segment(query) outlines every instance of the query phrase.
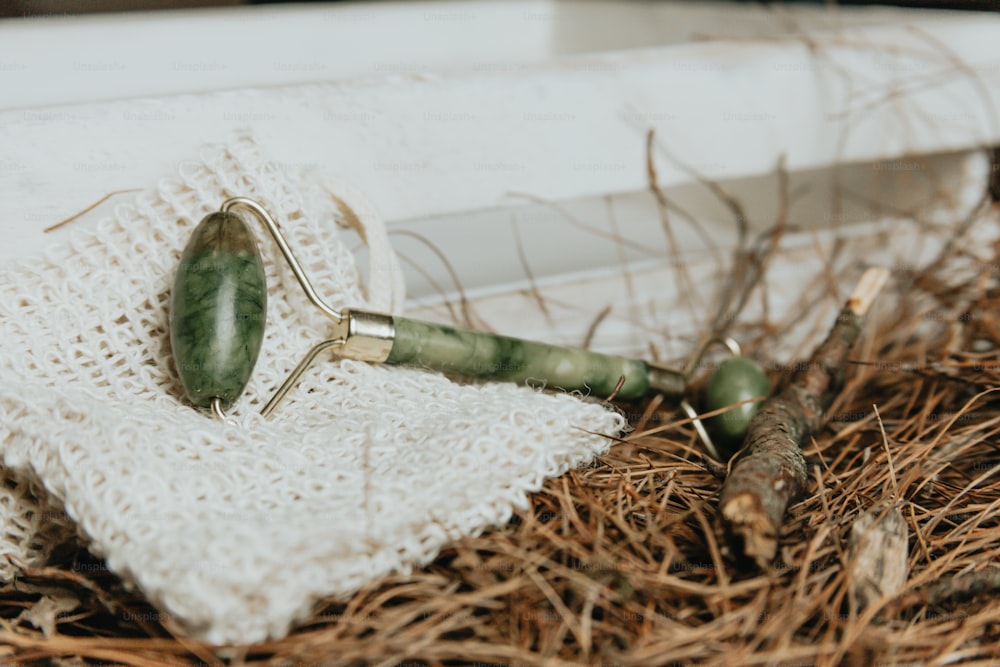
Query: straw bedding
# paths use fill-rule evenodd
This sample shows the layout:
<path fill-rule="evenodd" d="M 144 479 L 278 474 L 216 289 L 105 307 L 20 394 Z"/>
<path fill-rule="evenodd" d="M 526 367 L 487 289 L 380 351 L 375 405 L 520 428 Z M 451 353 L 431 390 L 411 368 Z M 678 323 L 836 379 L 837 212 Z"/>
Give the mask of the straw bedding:
<path fill-rule="evenodd" d="M 59 567 L 27 568 L 1 592 L 0 660 L 4 663 L 175 665 L 188 664 L 516 664 L 894 665 L 1000 663 L 1000 608 L 991 602 L 1000 551 L 1000 393 L 994 393 L 1000 380 L 1000 245 L 971 247 L 957 236 L 933 263 L 897 268 L 884 296 L 893 302 L 891 322 L 871 322 L 825 424 L 804 449 L 810 474 L 804 494 L 786 516 L 776 560 L 766 570 L 725 560 L 713 526 L 724 468 L 704 458 L 691 426 L 671 408 L 654 402 L 628 408 L 635 431 L 590 466 L 551 480 L 511 522 L 447 547 L 433 564 L 408 575 L 388 576 L 346 600 L 328 600 L 317 606 L 313 617 L 284 640 L 254 646 L 218 649 L 173 636 L 170 623 L 84 551 L 62 554 Z M 859 572 L 848 544 L 854 523 L 867 512 L 896 508 L 908 531 L 905 582 L 900 589 L 863 601 L 853 593 Z M 781 327 L 762 320 L 742 332 L 752 354 L 782 335 Z M 986 202 L 974 223 L 995 229 L 995 213 Z M 769 371 L 779 385 L 788 378 L 788 365 L 772 364 Z"/>

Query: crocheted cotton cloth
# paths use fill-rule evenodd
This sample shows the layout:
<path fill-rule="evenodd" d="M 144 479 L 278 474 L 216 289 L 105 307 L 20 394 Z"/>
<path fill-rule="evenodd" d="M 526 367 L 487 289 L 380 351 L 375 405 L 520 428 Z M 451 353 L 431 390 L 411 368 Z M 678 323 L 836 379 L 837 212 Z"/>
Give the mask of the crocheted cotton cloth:
<path fill-rule="evenodd" d="M 394 311 L 401 302 L 397 266 L 381 229 L 356 193 L 335 192 L 347 206 L 336 204 L 329 185 L 304 174 L 291 174 L 265 161 L 253 141 L 243 137 L 227 147 L 214 147 L 98 226 L 0 274 L 0 444 L 3 454 L 0 551 L 42 565 L 59 543 L 78 536 L 120 576 L 135 584 L 187 634 L 214 643 L 245 643 L 283 636 L 320 596 L 349 593 L 384 574 L 428 562 L 449 541 L 506 520 L 545 479 L 585 463 L 610 444 L 600 433 L 616 435 L 625 427 L 622 416 L 566 395 L 549 395 L 507 384 L 462 385 L 427 371 L 321 358 L 269 421 L 256 413 L 301 356 L 327 333 L 325 316 L 309 303 L 263 229 L 253 221 L 266 262 L 269 291 L 266 337 L 251 383 L 226 424 L 184 402 L 169 350 L 167 302 L 180 253 L 197 222 L 230 196 L 244 195 L 261 201 L 278 220 L 316 288 L 331 305 Z M 369 289 L 363 289 L 342 227 L 360 223 L 373 257 Z M 12 576 L 10 565 L 0 562 L 0 576 Z"/>

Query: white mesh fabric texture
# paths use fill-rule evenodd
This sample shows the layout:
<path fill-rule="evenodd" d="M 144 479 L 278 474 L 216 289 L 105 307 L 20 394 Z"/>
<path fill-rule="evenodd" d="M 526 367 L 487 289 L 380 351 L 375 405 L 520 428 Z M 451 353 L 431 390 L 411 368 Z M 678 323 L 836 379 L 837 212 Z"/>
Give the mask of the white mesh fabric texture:
<path fill-rule="evenodd" d="M 365 294 L 338 224 L 352 225 L 326 189 L 302 174 L 293 176 L 264 161 L 252 139 L 240 138 L 227 147 L 213 147 L 154 190 L 121 207 L 93 232 L 80 230 L 39 259 L 23 262 L 0 274 L 0 442 L 3 454 L 1 550 L 31 563 L 43 563 L 57 544 L 72 535 L 73 524 L 95 554 L 105 558 L 110 569 L 136 584 L 189 635 L 214 643 L 246 643 L 283 636 L 319 596 L 349 593 L 380 575 L 430 561 L 445 543 L 507 519 L 545 479 L 585 463 L 608 446 L 609 439 L 593 433 L 618 434 L 625 425 L 621 416 L 566 395 L 547 395 L 509 384 L 459 385 L 440 375 L 417 370 L 322 358 L 269 421 L 256 412 L 306 350 L 327 332 L 325 316 L 309 303 L 262 227 L 253 222 L 265 258 L 269 292 L 266 338 L 247 392 L 234 408 L 233 423 L 223 424 L 184 403 L 169 350 L 167 301 L 180 253 L 196 223 L 230 195 L 258 199 L 275 215 L 319 293 L 332 305 L 392 309 L 399 294 Z M 369 243 L 386 249 L 383 230 L 365 229 Z M 371 282 L 391 291 L 398 279 L 382 276 Z M 356 193 L 346 193 L 340 201 L 356 207 Z"/>

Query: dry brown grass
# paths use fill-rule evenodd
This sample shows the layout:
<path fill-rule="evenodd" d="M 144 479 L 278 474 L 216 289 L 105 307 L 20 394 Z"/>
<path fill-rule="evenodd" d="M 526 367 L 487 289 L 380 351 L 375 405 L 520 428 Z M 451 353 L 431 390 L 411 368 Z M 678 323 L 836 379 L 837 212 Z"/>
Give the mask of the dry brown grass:
<path fill-rule="evenodd" d="M 512 522 L 451 545 L 432 564 L 409 575 L 384 578 L 345 601 L 330 600 L 318 605 L 313 618 L 285 639 L 256 646 L 220 650 L 174 637 L 166 620 L 85 552 L 76 553 L 66 567 L 24 571 L 22 579 L 3 587 L 0 614 L 0 663 L 179 665 L 184 664 L 380 664 L 651 665 L 674 664 L 753 665 L 1000 664 L 1000 606 L 954 577 L 995 569 L 1000 549 L 1000 391 L 1000 303 L 999 256 L 986 264 L 955 246 L 930 272 L 898 274 L 890 291 L 898 302 L 891 326 L 870 327 L 860 348 L 874 354 L 853 365 L 845 388 L 806 451 L 811 477 L 804 497 L 790 508 L 776 562 L 765 572 L 723 560 L 713 529 L 721 470 L 703 457 L 690 425 L 656 403 L 630 407 L 637 431 L 588 467 L 549 481 Z M 860 611 L 850 593 L 847 540 L 853 520 L 870 508 L 898 506 L 909 527 L 909 575 L 905 589 Z M 762 323 L 757 342 L 776 334 Z M 39 620 L 40 630 L 23 615 L 31 609 Z"/>

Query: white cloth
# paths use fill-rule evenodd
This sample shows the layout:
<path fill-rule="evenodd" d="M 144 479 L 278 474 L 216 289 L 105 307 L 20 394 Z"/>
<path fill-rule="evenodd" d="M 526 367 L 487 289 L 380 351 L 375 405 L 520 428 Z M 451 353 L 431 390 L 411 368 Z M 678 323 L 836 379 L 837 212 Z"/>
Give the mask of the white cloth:
<path fill-rule="evenodd" d="M 610 444 L 600 433 L 618 435 L 625 426 L 622 416 L 567 395 L 547 395 L 509 384 L 462 385 L 425 371 L 321 358 L 268 421 L 256 412 L 307 349 L 325 336 L 327 320 L 308 301 L 263 228 L 255 226 L 267 267 L 269 308 L 264 345 L 249 387 L 233 411 L 233 423 L 223 424 L 184 402 L 169 351 L 167 302 L 180 252 L 197 222 L 227 197 L 241 195 L 259 200 L 275 215 L 319 293 L 332 305 L 394 311 L 402 300 L 398 267 L 370 205 L 349 188 L 285 172 L 264 160 L 252 139 L 243 137 L 226 147 L 212 147 L 133 204 L 122 205 L 94 231 L 80 230 L 39 258 L 23 261 L 0 274 L 0 441 L 4 458 L 0 491 L 0 550 L 33 564 L 44 563 L 59 542 L 77 535 L 118 574 L 135 584 L 190 635 L 213 643 L 250 642 L 283 636 L 320 595 L 347 594 L 381 575 L 430 561 L 446 542 L 506 520 L 545 479 L 585 463 Z M 357 224 L 371 249 L 374 293 L 365 294 L 342 235 Z M 0 562 L 0 576 L 12 576 L 11 568 Z"/>

